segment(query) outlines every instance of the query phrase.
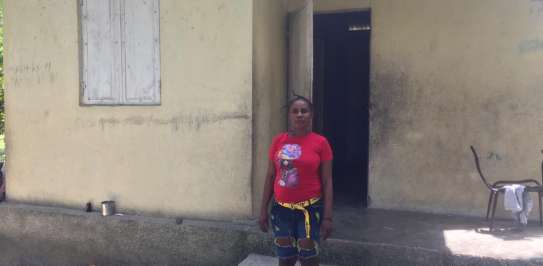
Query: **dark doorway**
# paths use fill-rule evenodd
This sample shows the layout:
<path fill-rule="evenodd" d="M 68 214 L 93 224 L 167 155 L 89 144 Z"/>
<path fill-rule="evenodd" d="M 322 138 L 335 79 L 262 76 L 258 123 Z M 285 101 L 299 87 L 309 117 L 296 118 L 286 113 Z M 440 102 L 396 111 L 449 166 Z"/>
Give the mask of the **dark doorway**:
<path fill-rule="evenodd" d="M 370 34 L 370 11 L 315 15 L 314 26 L 314 88 L 315 116 L 314 129 L 327 137 L 331 144 L 334 152 L 334 197 L 337 204 L 367 207 L 368 183 L 369 103 Z"/>

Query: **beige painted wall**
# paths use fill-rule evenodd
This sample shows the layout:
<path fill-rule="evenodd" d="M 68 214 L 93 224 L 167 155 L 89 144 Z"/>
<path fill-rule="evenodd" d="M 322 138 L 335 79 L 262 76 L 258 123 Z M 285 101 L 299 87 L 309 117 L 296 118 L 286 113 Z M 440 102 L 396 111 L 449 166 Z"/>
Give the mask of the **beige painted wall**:
<path fill-rule="evenodd" d="M 314 8 L 315 12 L 320 13 L 336 12 L 347 11 L 359 10 L 364 9 L 370 9 L 370 0 L 315 0 L 315 4 Z"/>
<path fill-rule="evenodd" d="M 286 123 L 286 111 L 282 108 L 286 103 L 286 42 L 285 35 L 287 10 L 285 5 L 280 1 L 254 0 L 253 52 L 254 56 L 253 67 L 253 97 L 254 133 L 253 188 L 254 214 L 258 215 L 262 193 L 263 183 L 268 163 L 268 148 L 274 135 L 284 130 Z"/>
<path fill-rule="evenodd" d="M 79 78 L 77 0 L 26 1 L 6 0 L 5 5 L 7 144 L 7 187 L 9 200 L 83 207 L 88 200 L 97 205 L 101 200 L 116 199 L 120 211 L 134 210 L 192 217 L 221 218 L 245 217 L 251 215 L 252 113 L 252 26 L 253 7 L 251 0 L 215 0 L 197 1 L 160 0 L 162 105 L 152 107 L 79 107 Z"/>
<path fill-rule="evenodd" d="M 87 201 L 116 200 L 121 211 L 128 210 L 217 219 L 248 216 L 257 212 L 266 165 L 267 149 L 272 136 L 284 129 L 285 121 L 281 108 L 285 98 L 285 41 L 283 37 L 285 11 L 289 8 L 278 1 L 240 0 L 234 4 L 225 0 L 190 1 L 161 0 L 161 51 L 162 105 L 152 107 L 82 107 L 78 105 L 79 79 L 77 5 L 75 1 L 8 0 L 5 4 L 7 148 L 7 183 L 9 200 L 80 207 Z M 482 155 L 482 165 L 490 179 L 540 177 L 540 168 L 543 125 L 540 121 L 543 74 L 543 5 L 540 1 L 520 0 L 514 3 L 504 0 L 468 1 L 414 0 L 407 3 L 390 0 L 372 1 L 371 137 L 369 185 L 372 207 L 481 215 L 486 207 L 487 194 L 475 171 L 468 145 L 475 144 Z"/>
<path fill-rule="evenodd" d="M 314 13 L 324 13 L 337 12 L 358 10 L 370 8 L 370 0 L 313 0 L 314 4 Z M 283 0 L 286 2 L 289 12 L 299 9 L 303 6 L 305 0 Z"/>
<path fill-rule="evenodd" d="M 469 145 L 476 145 L 482 155 L 482 166 L 490 180 L 533 178 L 541 180 L 540 170 L 543 124 L 541 120 L 543 92 L 543 66 L 543 3 L 539 1 L 521 0 L 517 1 L 499 0 L 472 1 L 424 0 L 402 1 L 381 0 L 372 2 L 372 36 L 371 113 L 370 191 L 373 207 L 484 215 L 488 193 L 477 175 Z"/>

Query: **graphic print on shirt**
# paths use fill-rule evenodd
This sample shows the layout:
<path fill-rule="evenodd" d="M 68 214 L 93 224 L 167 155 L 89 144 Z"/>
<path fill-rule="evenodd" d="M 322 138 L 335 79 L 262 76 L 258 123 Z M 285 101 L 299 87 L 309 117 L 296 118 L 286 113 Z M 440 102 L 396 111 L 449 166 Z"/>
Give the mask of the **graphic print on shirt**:
<path fill-rule="evenodd" d="M 302 149 L 300 145 L 296 144 L 284 144 L 277 154 L 277 160 L 279 161 L 281 173 L 281 177 L 278 182 L 281 187 L 285 187 L 290 188 L 297 186 L 299 181 L 298 170 L 294 166 L 294 160 L 299 159 L 302 153 Z"/>

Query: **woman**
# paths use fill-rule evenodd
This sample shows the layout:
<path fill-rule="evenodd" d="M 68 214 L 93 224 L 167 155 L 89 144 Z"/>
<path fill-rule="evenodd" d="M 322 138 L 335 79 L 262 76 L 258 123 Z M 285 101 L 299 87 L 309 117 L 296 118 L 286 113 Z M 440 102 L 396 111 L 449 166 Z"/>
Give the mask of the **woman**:
<path fill-rule="evenodd" d="M 279 265 L 294 265 L 299 258 L 302 265 L 318 265 L 318 244 L 321 237 L 324 241 L 330 234 L 332 230 L 332 212 L 333 196 L 332 173 L 332 151 L 326 138 L 311 131 L 311 124 L 313 113 L 312 104 L 308 99 L 299 96 L 288 102 L 289 131 L 278 135 L 274 138 L 269 150 L 269 163 L 264 185 L 259 224 L 262 231 L 268 232 L 268 220 L 271 215 L 271 221 L 274 237 L 274 241 L 279 259 Z M 268 205 L 273 195 L 274 198 L 270 214 L 268 216 Z"/>

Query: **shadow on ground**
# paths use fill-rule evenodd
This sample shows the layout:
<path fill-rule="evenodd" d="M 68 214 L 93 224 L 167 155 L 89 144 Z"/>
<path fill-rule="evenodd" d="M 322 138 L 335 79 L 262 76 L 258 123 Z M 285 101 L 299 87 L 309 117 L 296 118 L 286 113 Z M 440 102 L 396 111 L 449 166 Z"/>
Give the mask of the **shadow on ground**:
<path fill-rule="evenodd" d="M 455 256 L 469 256 L 502 260 L 523 261 L 530 264 L 543 265 L 543 229 L 537 221 L 533 221 L 523 230 L 519 230 L 513 224 L 512 220 L 498 220 L 493 231 L 489 230 L 488 223 L 482 218 L 453 215 L 447 215 L 429 214 L 417 212 L 395 211 L 372 209 L 362 209 L 344 206 L 338 207 L 335 213 L 336 218 L 335 222 L 336 230 L 333 238 L 372 243 L 381 243 L 390 245 L 421 248 Z"/>

